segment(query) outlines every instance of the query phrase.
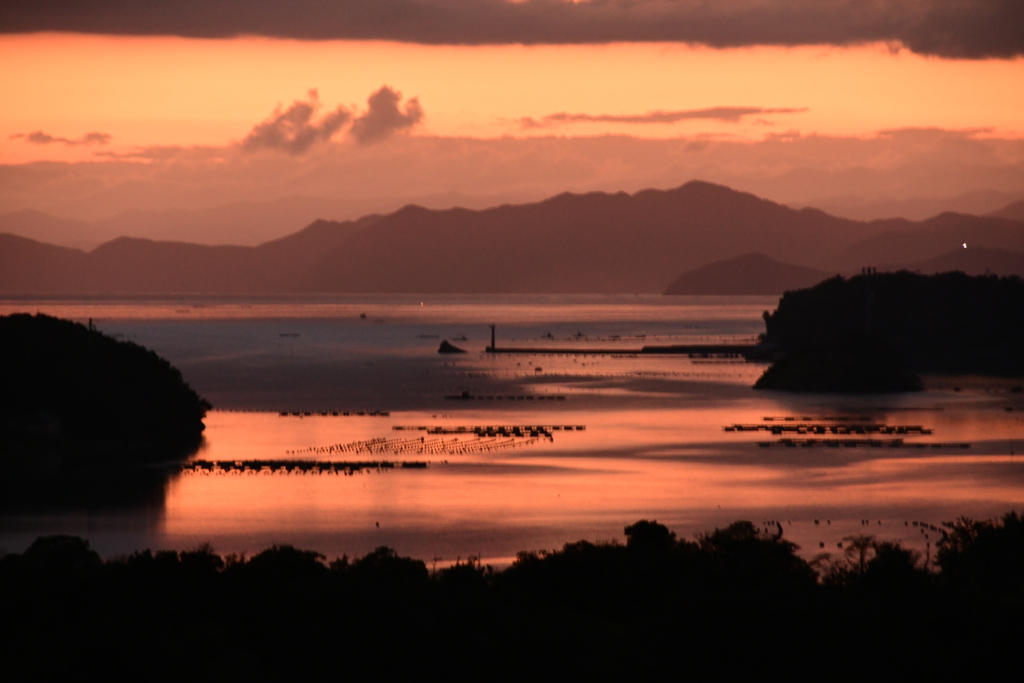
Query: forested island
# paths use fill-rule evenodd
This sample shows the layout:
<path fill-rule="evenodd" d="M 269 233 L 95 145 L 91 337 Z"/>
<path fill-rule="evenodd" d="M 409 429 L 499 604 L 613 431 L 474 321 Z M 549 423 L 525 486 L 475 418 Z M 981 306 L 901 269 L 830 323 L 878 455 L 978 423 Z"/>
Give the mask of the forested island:
<path fill-rule="evenodd" d="M 898 545 L 863 535 L 847 537 L 835 557 L 804 560 L 779 530 L 742 521 L 686 541 L 654 521 L 640 521 L 625 528 L 626 543 L 577 541 L 552 552 L 520 552 L 511 567 L 497 571 L 473 558 L 439 569 L 383 546 L 362 557 L 330 560 L 317 552 L 278 545 L 253 555 L 217 555 L 208 545 L 185 551 L 145 551 L 102 560 L 81 537 L 40 537 L 25 552 L 0 558 L 0 608 L 9 629 L 0 648 L 6 670 L 17 678 L 50 679 L 76 674 L 89 662 L 103 662 L 104 677 L 206 680 L 264 680 L 387 677 L 437 671 L 484 678 L 554 677 L 620 679 L 676 673 L 701 679 L 777 675 L 844 679 L 871 675 L 918 680 L 967 676 L 987 679 L 1015 665 L 1024 626 L 1024 520 L 1014 511 L 995 521 L 958 520 L 943 525 L 936 555 L 928 559 Z"/>
<path fill-rule="evenodd" d="M 781 356 L 755 384 L 755 388 L 826 392 L 884 392 L 920 389 L 919 374 L 967 374 L 1006 377 L 1024 376 L 1024 281 L 1017 277 L 969 276 L 959 271 L 927 276 L 908 272 L 876 273 L 869 270 L 851 278 L 836 276 L 807 289 L 785 292 L 775 312 L 764 314 L 766 329 L 760 344 Z"/>
<path fill-rule="evenodd" d="M 201 441 L 205 414 L 212 407 L 184 381 L 179 371 L 157 354 L 135 343 L 115 339 L 81 324 L 44 315 L 15 314 L 0 317 L 0 473 L 0 509 L 28 500 L 73 503 L 78 492 L 97 500 L 111 500 L 120 495 L 135 497 L 162 480 L 162 476 L 140 466 L 179 458 L 194 450 Z"/>

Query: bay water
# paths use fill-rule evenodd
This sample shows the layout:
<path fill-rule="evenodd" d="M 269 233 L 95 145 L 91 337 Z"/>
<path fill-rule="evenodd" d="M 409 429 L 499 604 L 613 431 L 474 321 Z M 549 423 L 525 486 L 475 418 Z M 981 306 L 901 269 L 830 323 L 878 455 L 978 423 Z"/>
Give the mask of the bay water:
<path fill-rule="evenodd" d="M 933 378 L 924 392 L 890 395 L 798 395 L 753 390 L 752 385 L 766 366 L 740 359 L 633 354 L 644 345 L 751 343 L 763 329 L 762 312 L 774 308 L 778 297 L 343 295 L 312 297 L 219 298 L 215 297 L 0 299 L 0 313 L 39 312 L 92 324 L 108 335 L 142 344 L 169 360 L 214 407 L 194 461 L 388 461 L 396 467 L 352 469 L 352 474 L 250 469 L 174 471 L 161 494 L 147 505 L 35 511 L 0 515 L 0 552 L 20 552 L 40 534 L 69 533 L 83 536 L 105 557 L 143 549 L 185 549 L 209 542 L 218 553 L 255 553 L 273 544 L 290 544 L 333 556 L 362 554 L 382 545 L 439 566 L 475 555 L 496 566 L 510 563 L 518 551 L 559 548 L 565 542 L 623 540 L 623 527 L 640 519 L 655 519 L 685 538 L 743 518 L 799 544 L 804 555 L 841 554 L 851 535 L 867 534 L 904 543 L 931 558 L 943 522 L 966 516 L 982 519 L 1024 507 L 1024 398 L 1010 383 L 972 378 Z M 874 445 L 840 443 L 845 437 L 770 432 L 771 425 L 885 425 L 902 433 L 855 436 Z M 573 349 L 580 353 L 542 354 L 485 353 L 494 324 L 497 346 Z M 463 354 L 438 354 L 442 339 L 467 351 Z M 621 350 L 614 354 L 586 354 L 597 348 Z"/>

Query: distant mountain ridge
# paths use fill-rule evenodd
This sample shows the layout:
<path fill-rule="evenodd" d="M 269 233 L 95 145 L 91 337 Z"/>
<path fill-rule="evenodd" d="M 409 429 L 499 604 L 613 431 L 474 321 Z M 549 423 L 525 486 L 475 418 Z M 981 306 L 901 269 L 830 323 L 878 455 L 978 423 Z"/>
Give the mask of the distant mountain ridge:
<path fill-rule="evenodd" d="M 1024 199 L 1010 204 L 997 211 L 987 214 L 995 217 L 1000 217 L 1020 221 L 1024 221 Z"/>
<path fill-rule="evenodd" d="M 735 258 L 716 262 L 681 274 L 665 291 L 665 295 L 775 295 L 798 289 L 808 288 L 838 273 L 782 263 L 761 254 L 747 254 Z M 991 274 L 1024 276 L 1024 253 L 995 249 L 972 248 L 953 250 L 940 256 L 920 261 L 883 264 L 876 268 L 881 272 L 903 270 L 928 275 L 957 271 L 973 276 Z"/>
<path fill-rule="evenodd" d="M 868 200 L 855 196 L 824 197 L 806 204 L 834 215 L 859 220 L 872 220 L 883 218 L 899 217 L 914 220 L 923 220 L 945 212 L 950 212 L 975 215 L 989 215 L 1013 218 L 1013 216 L 1003 214 L 1007 206 L 1016 203 L 1024 203 L 1024 192 L 1009 192 L 994 190 L 975 190 L 957 196 L 941 197 L 919 197 L 899 199 L 883 198 Z"/>
<path fill-rule="evenodd" d="M 540 202 L 475 210 L 464 209 L 430 210 L 412 204 L 388 215 L 370 215 L 354 221 L 316 221 L 295 234 L 254 247 L 204 245 L 125 238 L 109 241 L 88 253 L 0 234 L 0 294 L 139 294 L 202 293 L 245 294 L 334 292 L 511 293 L 608 293 L 661 292 L 684 271 L 753 253 L 796 267 L 831 272 L 855 272 L 864 265 L 910 264 L 938 258 L 967 241 L 969 247 L 1024 254 L 1024 223 L 1006 218 L 945 214 L 920 222 L 898 219 L 864 222 L 838 218 L 814 209 L 796 210 L 718 185 L 694 181 L 673 190 L 620 193 L 562 194 Z"/>
<path fill-rule="evenodd" d="M 783 263 L 759 253 L 753 253 L 717 262 L 680 274 L 663 293 L 667 295 L 769 295 L 780 294 L 788 290 L 809 287 L 832 275 L 826 271 Z"/>
<path fill-rule="evenodd" d="M 336 221 L 352 220 L 365 215 L 388 213 L 410 203 L 441 209 L 456 206 L 483 209 L 511 200 L 517 196 L 476 196 L 455 192 L 402 199 L 393 197 L 366 197 L 358 199 L 331 199 L 299 195 L 286 196 L 262 202 L 241 201 L 199 208 L 176 207 L 159 210 L 128 209 L 110 217 L 91 221 L 56 217 L 38 210 L 26 209 L 0 213 L 0 233 L 8 233 L 50 244 L 88 250 L 119 237 L 213 245 L 255 246 L 290 235 L 297 226 L 306 225 L 322 217 L 330 217 Z"/>
<path fill-rule="evenodd" d="M 380 217 L 368 216 L 355 222 L 316 221 L 298 233 L 254 247 L 199 245 L 175 242 L 164 242 L 122 237 L 106 243 L 89 252 L 43 244 L 17 236 L 0 234 L 0 294 L 154 294 L 187 293 L 256 294 L 297 292 L 296 284 L 310 267 L 355 232 L 375 222 Z"/>
<path fill-rule="evenodd" d="M 8 234 L 48 244 L 85 250 L 90 249 L 115 236 L 89 222 L 54 217 L 46 213 L 30 209 L 0 214 L 0 234 Z"/>

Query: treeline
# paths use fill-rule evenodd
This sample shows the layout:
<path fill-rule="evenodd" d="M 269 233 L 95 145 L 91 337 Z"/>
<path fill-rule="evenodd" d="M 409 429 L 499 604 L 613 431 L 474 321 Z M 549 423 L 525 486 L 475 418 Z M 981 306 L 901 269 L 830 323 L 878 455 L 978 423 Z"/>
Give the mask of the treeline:
<path fill-rule="evenodd" d="M 902 391 L 920 388 L 916 373 L 1024 376 L 1024 281 L 1017 277 L 968 276 L 958 271 L 929 276 L 903 271 L 892 273 L 868 273 L 845 279 L 839 275 L 810 288 L 786 292 L 774 313 L 764 312 L 766 330 L 761 343 L 783 355 L 758 382 L 758 388 L 804 391 Z"/>
<path fill-rule="evenodd" d="M 986 676 L 1015 661 L 1024 623 L 1024 520 L 1013 512 L 996 521 L 960 520 L 950 525 L 930 568 L 911 550 L 863 536 L 849 537 L 843 557 L 808 561 L 798 556 L 794 544 L 743 521 L 685 541 L 655 522 L 641 521 L 625 529 L 626 544 L 573 542 L 554 552 L 521 552 L 511 566 L 499 572 L 473 558 L 435 571 L 384 546 L 363 557 L 328 560 L 320 553 L 278 545 L 252 556 L 220 556 L 206 546 L 183 552 L 140 552 L 103 561 L 80 537 L 40 537 L 24 553 L 0 558 L 0 610 L 7 626 L 0 650 L 7 670 L 42 680 L 95 670 L 110 678 L 256 680 L 443 675 L 505 679 L 544 676 L 625 678 L 669 672 L 678 677 L 726 677 L 770 673 L 806 678 Z"/>

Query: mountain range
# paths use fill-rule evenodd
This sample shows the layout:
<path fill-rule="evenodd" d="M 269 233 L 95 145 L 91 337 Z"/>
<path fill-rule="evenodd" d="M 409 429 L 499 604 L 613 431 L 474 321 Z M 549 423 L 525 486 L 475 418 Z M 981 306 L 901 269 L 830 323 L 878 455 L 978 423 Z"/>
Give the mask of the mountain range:
<path fill-rule="evenodd" d="M 402 199 L 369 196 L 360 200 L 335 200 L 319 197 L 294 195 L 261 202 L 244 201 L 199 208 L 170 208 L 159 210 L 130 209 L 100 220 L 90 221 L 56 217 L 38 210 L 28 209 L 0 213 L 0 233 L 8 233 L 56 245 L 88 250 L 121 236 L 142 237 L 159 241 L 188 242 L 207 245 L 233 245 L 254 246 L 291 234 L 297 226 L 307 225 L 320 217 L 331 216 L 338 220 L 353 219 L 369 214 L 388 213 L 410 203 L 436 209 L 458 206 L 481 209 L 510 201 L 514 196 L 474 196 L 456 192 Z"/>
<path fill-rule="evenodd" d="M 928 269 L 959 263 L 1004 274 L 1021 271 L 1024 260 L 1024 222 L 1010 217 L 945 213 L 920 222 L 901 219 L 862 221 L 839 218 L 815 209 L 794 209 L 718 185 L 695 181 L 674 189 L 621 193 L 562 194 L 540 202 L 475 209 L 430 210 L 413 204 L 387 215 L 369 215 L 353 221 L 315 221 L 299 232 L 255 246 L 215 246 L 120 237 L 88 251 L 52 245 L 9 234 L 0 234 L 0 294 L 254 294 L 332 292 L 407 292 L 440 293 L 662 292 L 684 272 L 751 254 L 822 273 L 855 272 L 861 267 Z M 756 268 L 743 261 L 719 269 L 724 284 L 728 271 L 748 277 Z"/>

